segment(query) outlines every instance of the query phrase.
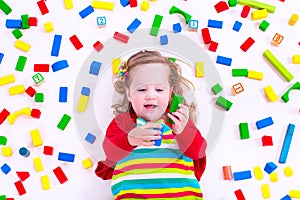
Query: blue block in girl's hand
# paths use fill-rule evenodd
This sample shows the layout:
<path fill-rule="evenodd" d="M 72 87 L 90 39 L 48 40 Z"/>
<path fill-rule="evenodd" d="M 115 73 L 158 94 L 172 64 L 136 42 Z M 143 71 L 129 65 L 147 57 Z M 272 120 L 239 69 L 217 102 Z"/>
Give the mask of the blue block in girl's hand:
<path fill-rule="evenodd" d="M 163 134 L 162 129 L 155 128 L 154 130 L 158 130 L 161 131 L 161 135 L 160 133 L 161 138 L 157 140 L 154 140 L 155 144 L 153 145 L 158 146 L 160 146 L 162 142 L 162 138 Z"/>

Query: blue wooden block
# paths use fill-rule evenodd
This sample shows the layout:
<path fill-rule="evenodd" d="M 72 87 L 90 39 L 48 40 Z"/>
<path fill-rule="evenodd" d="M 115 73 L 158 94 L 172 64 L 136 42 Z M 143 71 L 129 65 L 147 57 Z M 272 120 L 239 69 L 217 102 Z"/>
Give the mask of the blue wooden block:
<path fill-rule="evenodd" d="M 273 172 L 277 167 L 277 165 L 276 164 L 272 162 L 268 162 L 268 164 L 267 162 L 264 168 L 264 172 L 265 171 L 269 174 Z"/>
<path fill-rule="evenodd" d="M 92 144 L 93 144 L 96 139 L 96 136 L 90 133 L 88 133 L 85 138 L 86 141 Z"/>
<path fill-rule="evenodd" d="M 66 153 L 60 152 L 59 151 L 58 160 L 63 161 L 70 162 L 74 162 L 75 156 L 75 154 Z"/>
<path fill-rule="evenodd" d="M 51 56 L 57 56 L 59 55 L 60 47 L 62 39 L 62 35 L 55 35 L 54 38 L 51 52 Z"/>
<path fill-rule="evenodd" d="M 130 0 L 120 0 L 120 4 L 124 7 L 126 7 L 128 4 L 129 6 Z"/>
<path fill-rule="evenodd" d="M 190 20 L 188 24 L 189 28 L 194 29 L 198 29 L 198 20 Z"/>
<path fill-rule="evenodd" d="M 272 117 L 267 117 L 267 118 L 260 120 L 256 122 L 257 129 L 261 129 L 271 125 L 274 124 L 273 119 L 272 121 Z"/>
<path fill-rule="evenodd" d="M 90 88 L 86 87 L 82 87 L 81 91 L 81 95 L 89 96 L 90 94 Z"/>
<path fill-rule="evenodd" d="M 5 163 L 1 168 L 2 172 L 7 175 L 11 170 L 10 166 L 9 166 Z"/>
<path fill-rule="evenodd" d="M 233 173 L 233 176 L 235 181 L 248 179 L 252 178 L 251 171 L 249 170 L 246 171 L 236 172 Z"/>
<path fill-rule="evenodd" d="M 226 66 L 231 66 L 232 59 L 227 57 L 219 56 L 217 56 L 217 61 L 215 61 L 219 64 L 228 65 Z"/>
<path fill-rule="evenodd" d="M 131 33 L 132 33 L 140 26 L 141 22 L 141 21 L 136 18 L 135 18 L 133 22 L 127 27 L 127 30 Z"/>
<path fill-rule="evenodd" d="M 84 9 L 83 10 L 79 12 L 79 14 L 81 17 L 83 19 L 89 15 L 94 12 L 94 8 L 90 5 Z"/>
<path fill-rule="evenodd" d="M 59 102 L 67 102 L 68 91 L 68 87 L 60 87 L 59 90 Z"/>
<path fill-rule="evenodd" d="M 14 29 L 16 28 L 21 29 L 22 27 L 22 20 L 16 19 L 6 19 L 6 25 L 5 23 L 6 28 L 10 28 Z"/>
<path fill-rule="evenodd" d="M 235 21 L 233 28 L 233 30 L 237 31 L 238 33 L 242 25 L 242 23 L 238 21 Z"/>
<path fill-rule="evenodd" d="M 160 36 L 160 43 L 161 45 L 165 45 L 168 44 L 168 39 L 167 35 L 164 35 Z"/>
<path fill-rule="evenodd" d="M 95 75 L 98 76 L 102 63 L 101 62 L 93 61 L 90 66 L 89 74 Z"/>
<path fill-rule="evenodd" d="M 173 24 L 173 31 L 174 33 L 178 33 L 182 31 L 182 28 L 180 23 L 175 23 L 177 24 Z"/>
<path fill-rule="evenodd" d="M 30 155 L 30 151 L 26 148 L 25 147 L 21 147 L 19 150 L 19 154 L 25 157 L 28 157 Z"/>
<path fill-rule="evenodd" d="M 223 23 L 223 21 L 215 20 L 213 20 L 209 19 L 208 22 L 208 27 L 215 28 L 220 28 L 221 30 Z"/>
<path fill-rule="evenodd" d="M 285 137 L 281 151 L 280 157 L 279 159 L 279 163 L 286 163 L 287 158 L 289 150 L 293 135 L 295 127 L 295 125 L 293 124 L 289 124 L 288 127 Z"/>
<path fill-rule="evenodd" d="M 290 196 L 288 195 L 285 196 L 279 200 L 292 200 Z"/>
<path fill-rule="evenodd" d="M 102 17 L 97 17 L 97 25 L 100 26 L 105 26 L 106 24 L 106 17 L 104 16 L 100 16 Z"/>
<path fill-rule="evenodd" d="M 58 61 L 53 64 L 52 63 L 52 68 L 53 72 L 55 72 L 63 69 L 69 67 L 67 60 L 60 60 L 62 61 Z"/>
<path fill-rule="evenodd" d="M 2 60 L 4 56 L 4 54 L 2 53 L 0 53 L 0 65 L 2 61 Z"/>

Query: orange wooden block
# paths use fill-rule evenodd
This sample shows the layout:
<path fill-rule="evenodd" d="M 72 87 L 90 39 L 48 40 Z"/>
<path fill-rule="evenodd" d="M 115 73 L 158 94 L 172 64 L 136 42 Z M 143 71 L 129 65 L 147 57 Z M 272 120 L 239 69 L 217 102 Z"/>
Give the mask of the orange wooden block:
<path fill-rule="evenodd" d="M 244 91 L 244 89 L 241 83 L 238 83 L 232 86 L 232 91 L 236 94 L 240 93 Z"/>
<path fill-rule="evenodd" d="M 282 41 L 284 38 L 283 36 L 277 33 L 276 33 L 273 38 L 271 43 L 276 46 L 280 46 L 279 45 Z"/>

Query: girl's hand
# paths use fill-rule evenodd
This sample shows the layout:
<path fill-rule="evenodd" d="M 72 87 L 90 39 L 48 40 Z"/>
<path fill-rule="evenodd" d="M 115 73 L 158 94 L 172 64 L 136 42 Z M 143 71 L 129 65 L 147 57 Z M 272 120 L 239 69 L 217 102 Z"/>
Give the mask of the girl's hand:
<path fill-rule="evenodd" d="M 141 126 L 136 127 L 129 132 L 127 137 L 128 139 L 129 144 L 132 146 L 152 146 L 156 143 L 152 140 L 157 140 L 161 138 L 161 133 L 160 129 L 162 128 L 160 124 L 154 123 L 149 122 L 149 123 L 146 124 Z M 157 130 L 152 130 L 155 129 Z"/>
<path fill-rule="evenodd" d="M 189 117 L 189 111 L 188 107 L 182 104 L 179 104 L 178 106 L 179 108 L 174 112 L 171 113 L 173 114 L 167 113 L 168 117 L 172 119 L 174 123 L 173 126 L 173 133 L 178 134 L 180 134 L 182 132 L 186 125 L 188 121 Z"/>

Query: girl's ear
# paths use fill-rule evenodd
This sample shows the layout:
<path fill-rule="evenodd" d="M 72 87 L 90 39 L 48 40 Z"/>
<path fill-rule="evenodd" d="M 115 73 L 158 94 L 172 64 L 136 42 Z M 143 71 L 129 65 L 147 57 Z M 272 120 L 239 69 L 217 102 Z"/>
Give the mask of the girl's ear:
<path fill-rule="evenodd" d="M 128 98 L 129 102 L 131 102 L 131 98 L 129 89 L 126 87 L 125 89 L 126 97 Z"/>

